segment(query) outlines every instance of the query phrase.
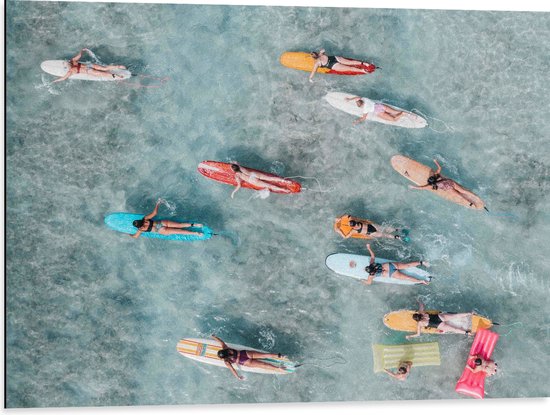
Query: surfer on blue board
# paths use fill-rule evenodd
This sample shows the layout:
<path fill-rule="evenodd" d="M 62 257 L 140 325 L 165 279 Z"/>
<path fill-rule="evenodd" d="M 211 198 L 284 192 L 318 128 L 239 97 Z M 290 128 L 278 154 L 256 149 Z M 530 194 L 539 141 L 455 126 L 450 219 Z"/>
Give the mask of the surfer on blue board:
<path fill-rule="evenodd" d="M 137 232 L 130 236 L 137 239 L 143 232 L 157 232 L 163 235 L 172 235 L 176 234 L 187 235 L 202 235 L 202 233 L 190 230 L 185 228 L 201 228 L 204 226 L 199 223 L 184 223 L 166 220 L 153 221 L 153 218 L 157 215 L 159 206 L 162 201 L 158 201 L 153 211 L 149 214 L 144 216 L 143 219 L 133 221 L 133 226 L 137 228 Z"/>
<path fill-rule="evenodd" d="M 82 56 L 83 52 L 90 52 L 88 48 L 84 48 L 75 56 L 69 60 L 69 65 L 70 67 L 68 71 L 64 76 L 53 81 L 54 83 L 65 80 L 74 75 L 81 73 L 93 76 L 99 77 L 119 79 L 123 79 L 123 75 L 108 72 L 117 69 L 126 69 L 126 67 L 122 65 L 105 65 L 105 66 L 92 63 L 83 63 L 79 62 Z"/>

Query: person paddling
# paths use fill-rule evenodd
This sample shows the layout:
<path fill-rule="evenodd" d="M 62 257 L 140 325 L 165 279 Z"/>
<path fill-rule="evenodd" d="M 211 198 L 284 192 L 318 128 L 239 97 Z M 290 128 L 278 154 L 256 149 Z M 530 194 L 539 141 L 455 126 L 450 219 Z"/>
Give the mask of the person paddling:
<path fill-rule="evenodd" d="M 105 65 L 105 66 L 92 63 L 83 63 L 79 62 L 84 51 L 90 53 L 89 49 L 83 48 L 78 54 L 69 60 L 69 70 L 64 76 L 53 81 L 54 83 L 63 81 L 74 75 L 82 73 L 98 77 L 118 79 L 123 79 L 124 77 L 119 74 L 109 72 L 116 69 L 126 69 L 126 67 L 122 65 Z"/>

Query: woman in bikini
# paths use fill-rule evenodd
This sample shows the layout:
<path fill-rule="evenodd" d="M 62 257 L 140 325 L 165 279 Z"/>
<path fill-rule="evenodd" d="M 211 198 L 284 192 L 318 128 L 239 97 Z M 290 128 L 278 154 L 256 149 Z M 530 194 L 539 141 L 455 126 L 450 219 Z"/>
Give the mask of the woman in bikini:
<path fill-rule="evenodd" d="M 440 189 L 449 192 L 453 192 L 466 201 L 470 204 L 468 205 L 477 207 L 476 202 L 477 196 L 470 191 L 464 188 L 453 180 L 445 177 L 440 174 L 442 169 L 436 159 L 433 160 L 437 167 L 436 171 L 431 170 L 431 173 L 427 180 L 427 184 L 422 186 L 416 186 L 410 185 L 409 188 L 419 190 L 426 190 L 429 188 L 436 190 Z"/>
<path fill-rule="evenodd" d="M 83 52 L 89 52 L 88 48 L 83 48 L 76 56 L 69 60 L 69 65 L 70 67 L 68 71 L 64 76 L 53 81 L 54 82 L 59 82 L 65 80 L 71 76 L 80 73 L 84 73 L 98 77 L 113 78 L 117 79 L 118 78 L 122 79 L 124 77 L 121 75 L 108 72 L 115 69 L 126 69 L 126 67 L 122 65 L 110 65 L 104 66 L 96 64 L 90 63 L 83 63 L 79 62 Z"/>
<path fill-rule="evenodd" d="M 474 373 L 480 372 L 484 372 L 488 376 L 492 376 L 496 374 L 498 366 L 494 361 L 489 359 L 487 360 L 483 359 L 480 355 L 469 355 L 468 361 L 473 363 L 474 367 L 471 367 L 469 363 L 465 366 Z"/>
<path fill-rule="evenodd" d="M 420 280 L 400 272 L 400 270 L 412 267 L 421 266 L 429 267 L 429 263 L 421 260 L 407 263 L 391 262 L 380 264 L 375 262 L 375 255 L 369 244 L 366 245 L 371 257 L 369 266 L 364 269 L 370 276 L 366 279 L 360 279 L 361 283 L 368 285 L 372 284 L 373 279 L 379 276 L 387 278 L 392 278 L 411 281 L 424 285 L 428 285 L 430 281 Z"/>
<path fill-rule="evenodd" d="M 398 367 L 395 373 L 387 369 L 383 370 L 391 377 L 401 381 L 405 381 L 408 376 L 409 376 L 411 367 L 412 367 L 413 363 L 409 361 L 402 361 L 404 362 L 400 362 Z"/>
<path fill-rule="evenodd" d="M 357 73 L 370 73 L 377 69 L 375 65 L 369 63 L 351 59 L 344 58 L 339 56 L 329 56 L 325 54 L 325 50 L 323 48 L 318 52 L 311 52 L 310 54 L 315 60 L 314 66 L 309 77 L 309 82 L 313 82 L 313 77 L 318 68 L 324 68 L 333 69 L 337 71 Z"/>
<path fill-rule="evenodd" d="M 398 232 L 398 229 L 387 227 L 383 228 L 382 226 L 371 223 L 364 223 L 364 222 L 352 219 L 351 215 L 347 215 L 349 225 L 352 229 L 347 235 L 336 225 L 335 228 L 336 232 L 340 234 L 343 238 L 347 239 L 353 236 L 354 234 L 359 235 L 366 235 L 371 238 L 380 238 L 401 239 L 400 235 L 395 235 L 391 233 Z M 340 221 L 343 218 L 336 218 L 336 222 Z"/>
<path fill-rule="evenodd" d="M 181 234 L 184 235 L 202 235 L 201 232 L 192 231 L 184 228 L 201 228 L 204 226 L 199 223 L 183 223 L 167 220 L 153 221 L 153 218 L 157 215 L 159 206 L 161 202 L 158 201 L 153 211 L 142 219 L 133 221 L 133 226 L 137 228 L 137 232 L 130 236 L 137 239 L 142 233 L 149 232 L 157 232 L 163 235 Z"/>
<path fill-rule="evenodd" d="M 289 189 L 275 185 L 269 182 L 282 183 L 287 183 L 287 180 L 277 177 L 268 175 L 255 171 L 251 171 L 232 162 L 231 168 L 235 174 L 235 179 L 237 183 L 236 189 L 231 194 L 231 198 L 233 198 L 235 193 L 241 188 L 243 182 L 249 183 L 251 185 L 276 192 L 288 193 L 292 192 Z"/>
<path fill-rule="evenodd" d="M 233 375 L 240 380 L 244 380 L 243 376 L 239 375 L 233 365 L 261 368 L 282 373 L 286 373 L 286 368 L 283 366 L 276 366 L 261 360 L 261 359 L 274 358 L 286 358 L 279 353 L 277 354 L 273 354 L 249 350 L 236 350 L 231 348 L 216 336 L 212 335 L 212 337 L 220 343 L 223 349 L 218 351 L 218 358 L 222 359 Z"/>
<path fill-rule="evenodd" d="M 413 314 L 412 317 L 417 323 L 417 332 L 412 335 L 407 335 L 406 338 L 408 339 L 420 336 L 422 328 L 428 327 L 435 328 L 441 332 L 439 333 L 454 333 L 471 335 L 471 331 L 458 327 L 452 324 L 459 324 L 463 323 L 465 319 L 471 319 L 473 313 L 449 313 L 429 314 L 424 311 L 424 304 L 419 301 L 419 308 L 418 312 Z"/>
<path fill-rule="evenodd" d="M 387 121 L 394 122 L 398 120 L 402 117 L 404 113 L 391 107 L 381 103 L 375 102 L 369 99 L 364 97 L 359 97 L 358 96 L 354 97 L 346 98 L 346 101 L 350 101 L 354 100 L 357 106 L 362 109 L 363 115 L 359 118 L 354 121 L 352 125 L 355 125 L 366 120 L 370 116 L 371 119 L 373 115 L 375 115 Z"/>

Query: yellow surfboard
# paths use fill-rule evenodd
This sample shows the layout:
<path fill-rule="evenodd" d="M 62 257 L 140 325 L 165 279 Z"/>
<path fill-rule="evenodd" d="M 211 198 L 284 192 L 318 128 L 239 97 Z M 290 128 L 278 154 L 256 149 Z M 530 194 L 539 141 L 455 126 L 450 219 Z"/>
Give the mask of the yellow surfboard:
<path fill-rule="evenodd" d="M 373 368 L 375 373 L 381 372 L 385 369 L 397 368 L 401 362 L 409 361 L 413 363 L 413 367 L 435 365 L 440 365 L 440 354 L 438 342 L 431 342 L 427 343 L 412 343 L 397 345 L 372 344 L 373 356 Z"/>
<path fill-rule="evenodd" d="M 412 316 L 418 311 L 412 310 L 399 310 L 386 314 L 384 317 L 384 324 L 389 328 L 393 330 L 409 332 L 415 333 L 417 330 L 417 323 Z M 456 326 L 465 330 L 470 330 L 474 334 L 478 329 L 482 328 L 486 329 L 490 328 L 493 324 L 490 319 L 474 314 L 470 320 L 464 322 L 465 324 L 458 326 Z M 437 328 L 429 327 L 421 328 L 421 333 L 432 334 L 442 334 Z M 438 314 L 442 311 L 434 310 L 426 310 L 425 312 L 429 314 Z"/>
<path fill-rule="evenodd" d="M 396 155 L 391 158 L 391 165 L 397 172 L 418 186 L 422 186 L 427 184 L 428 179 L 434 172 L 431 168 L 405 156 L 400 155 Z M 435 190 L 430 187 L 425 188 L 425 190 L 432 192 L 445 199 L 460 205 L 470 208 L 479 210 L 485 207 L 483 200 L 476 195 L 472 193 L 467 196 L 470 201 L 467 201 L 455 192 L 451 190 L 446 190 L 439 188 Z M 470 206 L 470 202 L 474 202 L 474 205 Z"/>
<path fill-rule="evenodd" d="M 309 53 L 305 52 L 284 52 L 280 57 L 280 62 L 283 66 L 299 70 L 311 72 L 314 66 L 315 61 Z M 330 72 L 330 68 L 318 68 L 316 73 L 326 73 Z"/>

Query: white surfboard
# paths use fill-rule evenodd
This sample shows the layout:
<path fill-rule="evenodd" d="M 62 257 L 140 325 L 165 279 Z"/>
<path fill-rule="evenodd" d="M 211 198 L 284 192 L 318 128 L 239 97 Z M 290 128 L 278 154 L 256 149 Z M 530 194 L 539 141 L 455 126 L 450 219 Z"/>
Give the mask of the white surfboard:
<path fill-rule="evenodd" d="M 69 79 L 85 80 L 96 81 L 119 81 L 125 79 L 131 78 L 131 72 L 126 69 L 114 69 L 107 72 L 114 74 L 123 76 L 122 78 L 104 77 L 99 77 L 91 75 L 84 73 L 75 74 L 68 78 Z M 52 75 L 59 77 L 63 76 L 67 73 L 69 69 L 69 65 L 68 61 L 58 60 L 49 60 L 41 63 L 41 69 L 45 72 Z M 82 65 L 85 66 L 84 62 Z"/>
<path fill-rule="evenodd" d="M 224 361 L 217 356 L 217 352 L 223 348 L 217 340 L 210 339 L 186 338 L 179 341 L 177 345 L 177 351 L 182 355 L 193 360 L 212 365 L 227 368 Z M 286 373 L 268 369 L 246 366 L 235 364 L 239 370 L 247 372 L 266 374 L 282 375 L 295 372 L 296 367 L 296 363 L 292 362 L 285 358 L 269 358 L 260 360 L 279 367 L 285 366 Z M 262 352 L 264 351 L 245 346 L 229 343 L 225 343 L 231 348 L 237 350 L 248 350 Z"/>
<path fill-rule="evenodd" d="M 397 121 L 389 121 L 382 118 L 373 113 L 368 114 L 366 121 L 373 121 L 389 125 L 399 126 L 405 128 L 425 128 L 428 124 L 427 122 L 423 117 L 398 107 L 383 103 L 385 105 L 387 105 L 399 111 L 403 111 L 404 115 L 400 117 Z M 360 117 L 364 114 L 361 108 L 357 106 L 355 101 L 347 101 L 346 99 L 358 96 L 340 92 L 329 92 L 324 98 L 330 105 L 349 114 Z M 379 101 L 373 101 L 377 103 L 382 103 Z"/>
<path fill-rule="evenodd" d="M 370 263 L 370 256 L 366 256 L 342 253 L 336 253 L 328 256 L 325 261 L 328 268 L 340 275 L 346 276 L 361 280 L 369 278 L 369 274 L 365 269 Z M 399 270 L 405 274 L 413 277 L 417 279 L 429 281 L 431 278 L 429 273 L 424 270 L 415 267 Z M 420 284 L 411 281 L 380 276 L 375 276 L 372 282 L 378 282 L 405 285 L 415 285 Z M 396 262 L 381 258 L 375 258 L 376 263 Z"/>

